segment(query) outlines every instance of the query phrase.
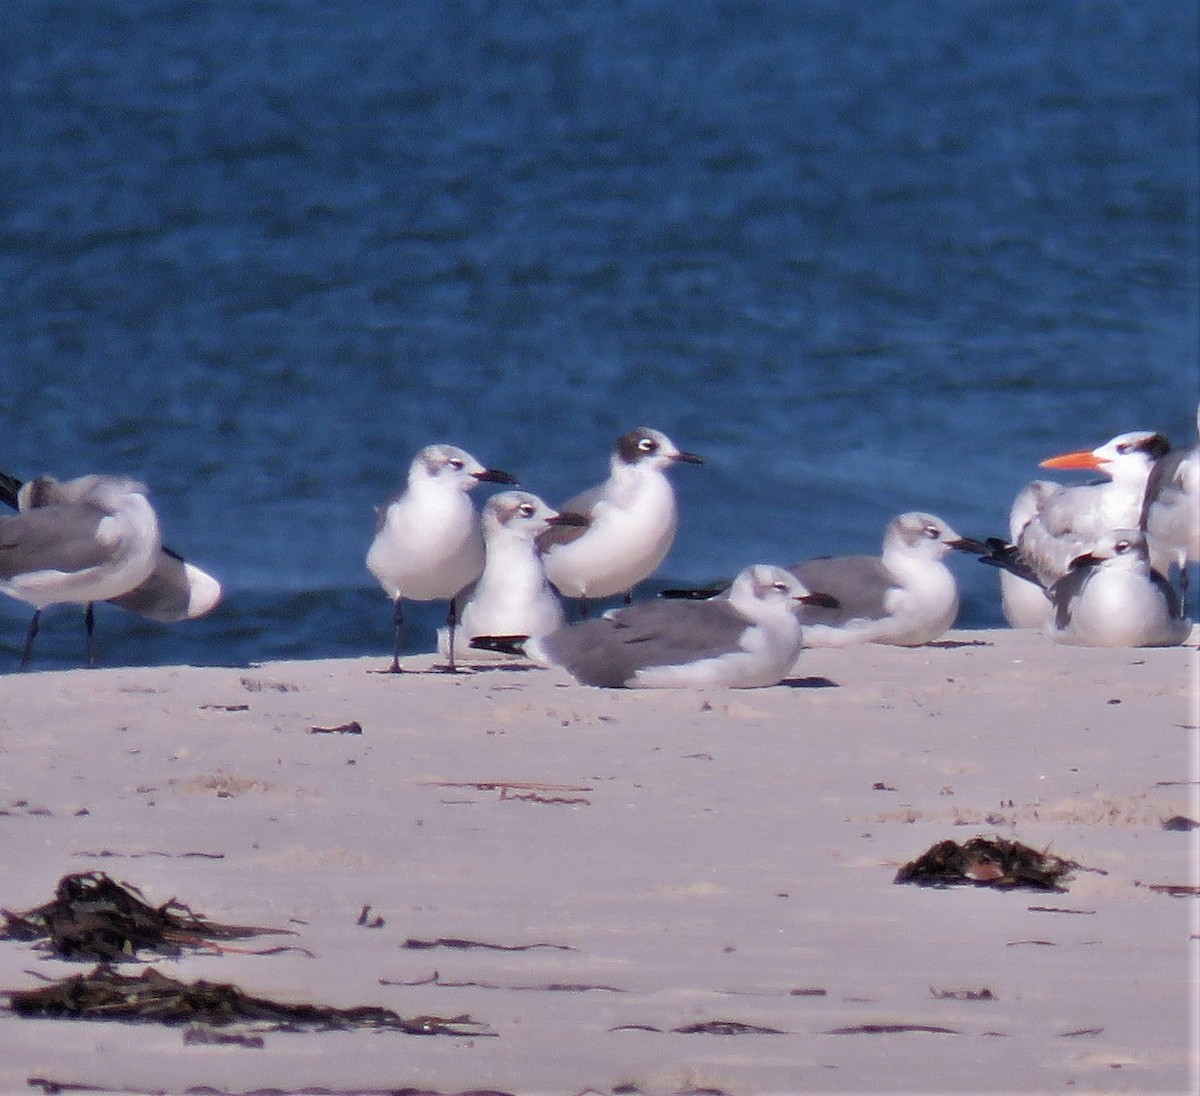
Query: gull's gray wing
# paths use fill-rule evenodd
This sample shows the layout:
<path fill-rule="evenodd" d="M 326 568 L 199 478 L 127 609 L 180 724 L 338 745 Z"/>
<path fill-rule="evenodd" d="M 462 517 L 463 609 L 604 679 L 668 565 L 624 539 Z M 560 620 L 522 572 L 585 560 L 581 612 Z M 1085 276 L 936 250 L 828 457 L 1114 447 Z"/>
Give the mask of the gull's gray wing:
<path fill-rule="evenodd" d="M 684 601 L 650 601 L 618 610 L 608 615 L 563 629 L 541 640 L 542 649 L 556 662 L 585 684 L 609 687 L 624 687 L 641 668 L 681 665 L 739 650 L 741 637 L 750 622 L 726 600 L 698 602 Z"/>
<path fill-rule="evenodd" d="M 102 564 L 112 557 L 112 549 L 96 541 L 97 526 L 106 515 L 100 508 L 85 505 L 41 507 L 10 517 L 0 517 L 0 578 L 7 581 L 18 575 L 43 570 L 55 570 L 73 574 Z"/>
<path fill-rule="evenodd" d="M 796 564 L 789 569 L 807 589 L 830 595 L 838 600 L 837 609 L 814 605 L 806 606 L 801 619 L 804 624 L 839 627 L 854 619 L 878 620 L 887 616 L 886 599 L 889 591 L 897 585 L 894 577 L 879 558 L 866 555 L 822 557 Z"/>

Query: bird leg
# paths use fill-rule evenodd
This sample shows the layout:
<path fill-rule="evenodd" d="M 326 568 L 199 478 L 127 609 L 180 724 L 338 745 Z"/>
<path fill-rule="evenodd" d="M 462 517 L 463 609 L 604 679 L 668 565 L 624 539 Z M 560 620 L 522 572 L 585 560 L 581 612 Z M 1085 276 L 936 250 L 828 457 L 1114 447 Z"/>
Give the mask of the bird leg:
<path fill-rule="evenodd" d="M 394 647 L 392 664 L 387 672 L 400 673 L 401 669 L 399 662 L 399 658 L 403 620 L 402 603 L 402 597 L 398 596 L 395 600 L 394 607 Z"/>
<path fill-rule="evenodd" d="M 33 644 L 38 631 L 41 612 L 40 608 L 35 610 L 28 629 L 20 666 L 20 671 L 27 671 L 31 660 Z"/>
<path fill-rule="evenodd" d="M 457 673 L 455 662 L 455 638 L 458 621 L 457 596 L 450 599 L 447 618 L 448 638 L 448 672 Z"/>
<path fill-rule="evenodd" d="M 86 643 L 85 650 L 86 666 L 93 669 L 96 665 L 94 642 L 95 615 L 93 602 L 88 602 L 85 611 L 85 623 Z"/>

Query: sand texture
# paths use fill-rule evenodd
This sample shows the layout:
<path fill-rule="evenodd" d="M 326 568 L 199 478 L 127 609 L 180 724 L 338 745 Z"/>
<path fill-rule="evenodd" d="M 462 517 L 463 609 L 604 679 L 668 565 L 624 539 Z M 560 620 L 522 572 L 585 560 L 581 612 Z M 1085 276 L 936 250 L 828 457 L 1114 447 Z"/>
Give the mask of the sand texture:
<path fill-rule="evenodd" d="M 155 905 L 174 898 L 211 920 L 293 931 L 168 958 L 140 956 L 120 969 L 223 982 L 282 1001 L 384 1006 L 405 1016 L 470 1017 L 479 1032 L 422 1037 L 393 1031 L 236 1031 L 256 1037 L 214 1043 L 169 1025 L 28 1019 L 0 1010 L 0 1092 L 47 1090 L 50 1083 L 137 1092 L 495 1090 L 514 1093 L 1187 1091 L 1196 1085 L 1197 897 L 1197 831 L 1163 826 L 1171 818 L 1197 819 L 1197 646 L 1112 651 L 1054 646 L 1034 633 L 954 632 L 933 647 L 806 651 L 803 677 L 764 691 L 638 692 L 583 688 L 560 672 L 495 664 L 456 677 L 430 671 L 431 656 L 408 661 L 420 673 L 376 674 L 387 658 L 223 668 L 118 669 L 9 675 L 0 679 L 0 908 L 17 911 L 45 903 L 64 874 L 97 870 L 135 886 Z M 936 842 L 982 834 L 1013 838 L 1078 862 L 1065 893 L 895 885 L 896 869 Z M 92 967 L 48 957 L 24 941 L 0 941 L 0 990 L 25 989 Z"/>

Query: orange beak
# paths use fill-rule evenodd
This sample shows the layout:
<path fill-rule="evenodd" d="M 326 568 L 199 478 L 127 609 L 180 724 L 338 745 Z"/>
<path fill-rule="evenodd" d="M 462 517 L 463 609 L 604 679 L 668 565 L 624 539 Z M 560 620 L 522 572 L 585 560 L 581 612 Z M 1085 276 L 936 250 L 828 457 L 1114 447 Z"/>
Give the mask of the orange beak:
<path fill-rule="evenodd" d="M 1103 466 L 1103 462 L 1096 458 L 1092 451 L 1077 451 L 1053 457 L 1041 462 L 1039 467 L 1057 469 L 1084 470 L 1100 470 Z"/>

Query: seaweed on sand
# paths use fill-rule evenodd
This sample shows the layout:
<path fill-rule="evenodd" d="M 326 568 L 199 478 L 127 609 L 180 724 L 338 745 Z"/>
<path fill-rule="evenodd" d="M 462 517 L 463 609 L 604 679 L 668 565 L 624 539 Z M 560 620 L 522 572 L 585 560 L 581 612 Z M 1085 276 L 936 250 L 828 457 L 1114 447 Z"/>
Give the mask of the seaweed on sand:
<path fill-rule="evenodd" d="M 86 974 L 78 975 L 34 989 L 6 991 L 11 1011 L 22 1017 L 158 1023 L 171 1026 L 197 1024 L 219 1027 L 240 1022 L 266 1026 L 267 1030 L 340 1030 L 359 1028 L 390 1030 L 416 1035 L 488 1035 L 483 1026 L 465 1014 L 452 1017 L 420 1016 L 406 1019 L 388 1008 L 373 1006 L 339 1008 L 303 1003 L 284 1003 L 249 995 L 235 985 L 201 980 L 186 984 L 148 967 L 139 975 L 124 975 L 102 963 Z"/>
<path fill-rule="evenodd" d="M 919 857 L 900 868 L 893 882 L 930 886 L 969 885 L 1003 888 L 1024 888 L 1062 892 L 1066 889 L 1059 881 L 1081 865 L 1043 851 L 1039 851 L 1016 841 L 999 838 L 974 837 L 960 845 L 952 840 L 944 840 L 932 846 Z"/>
<path fill-rule="evenodd" d="M 185 946 L 212 946 L 214 941 L 239 939 L 268 934 L 292 934 L 290 930 L 218 924 L 195 914 L 173 898 L 157 907 L 150 905 L 132 885 L 116 882 L 101 871 L 66 875 L 58 883 L 53 901 L 22 913 L 0 910 L 5 922 L 0 928 L 0 939 L 36 941 L 58 958 L 88 961 L 115 962 L 134 959 L 138 950 L 151 950 L 167 956 L 179 955 Z"/>

